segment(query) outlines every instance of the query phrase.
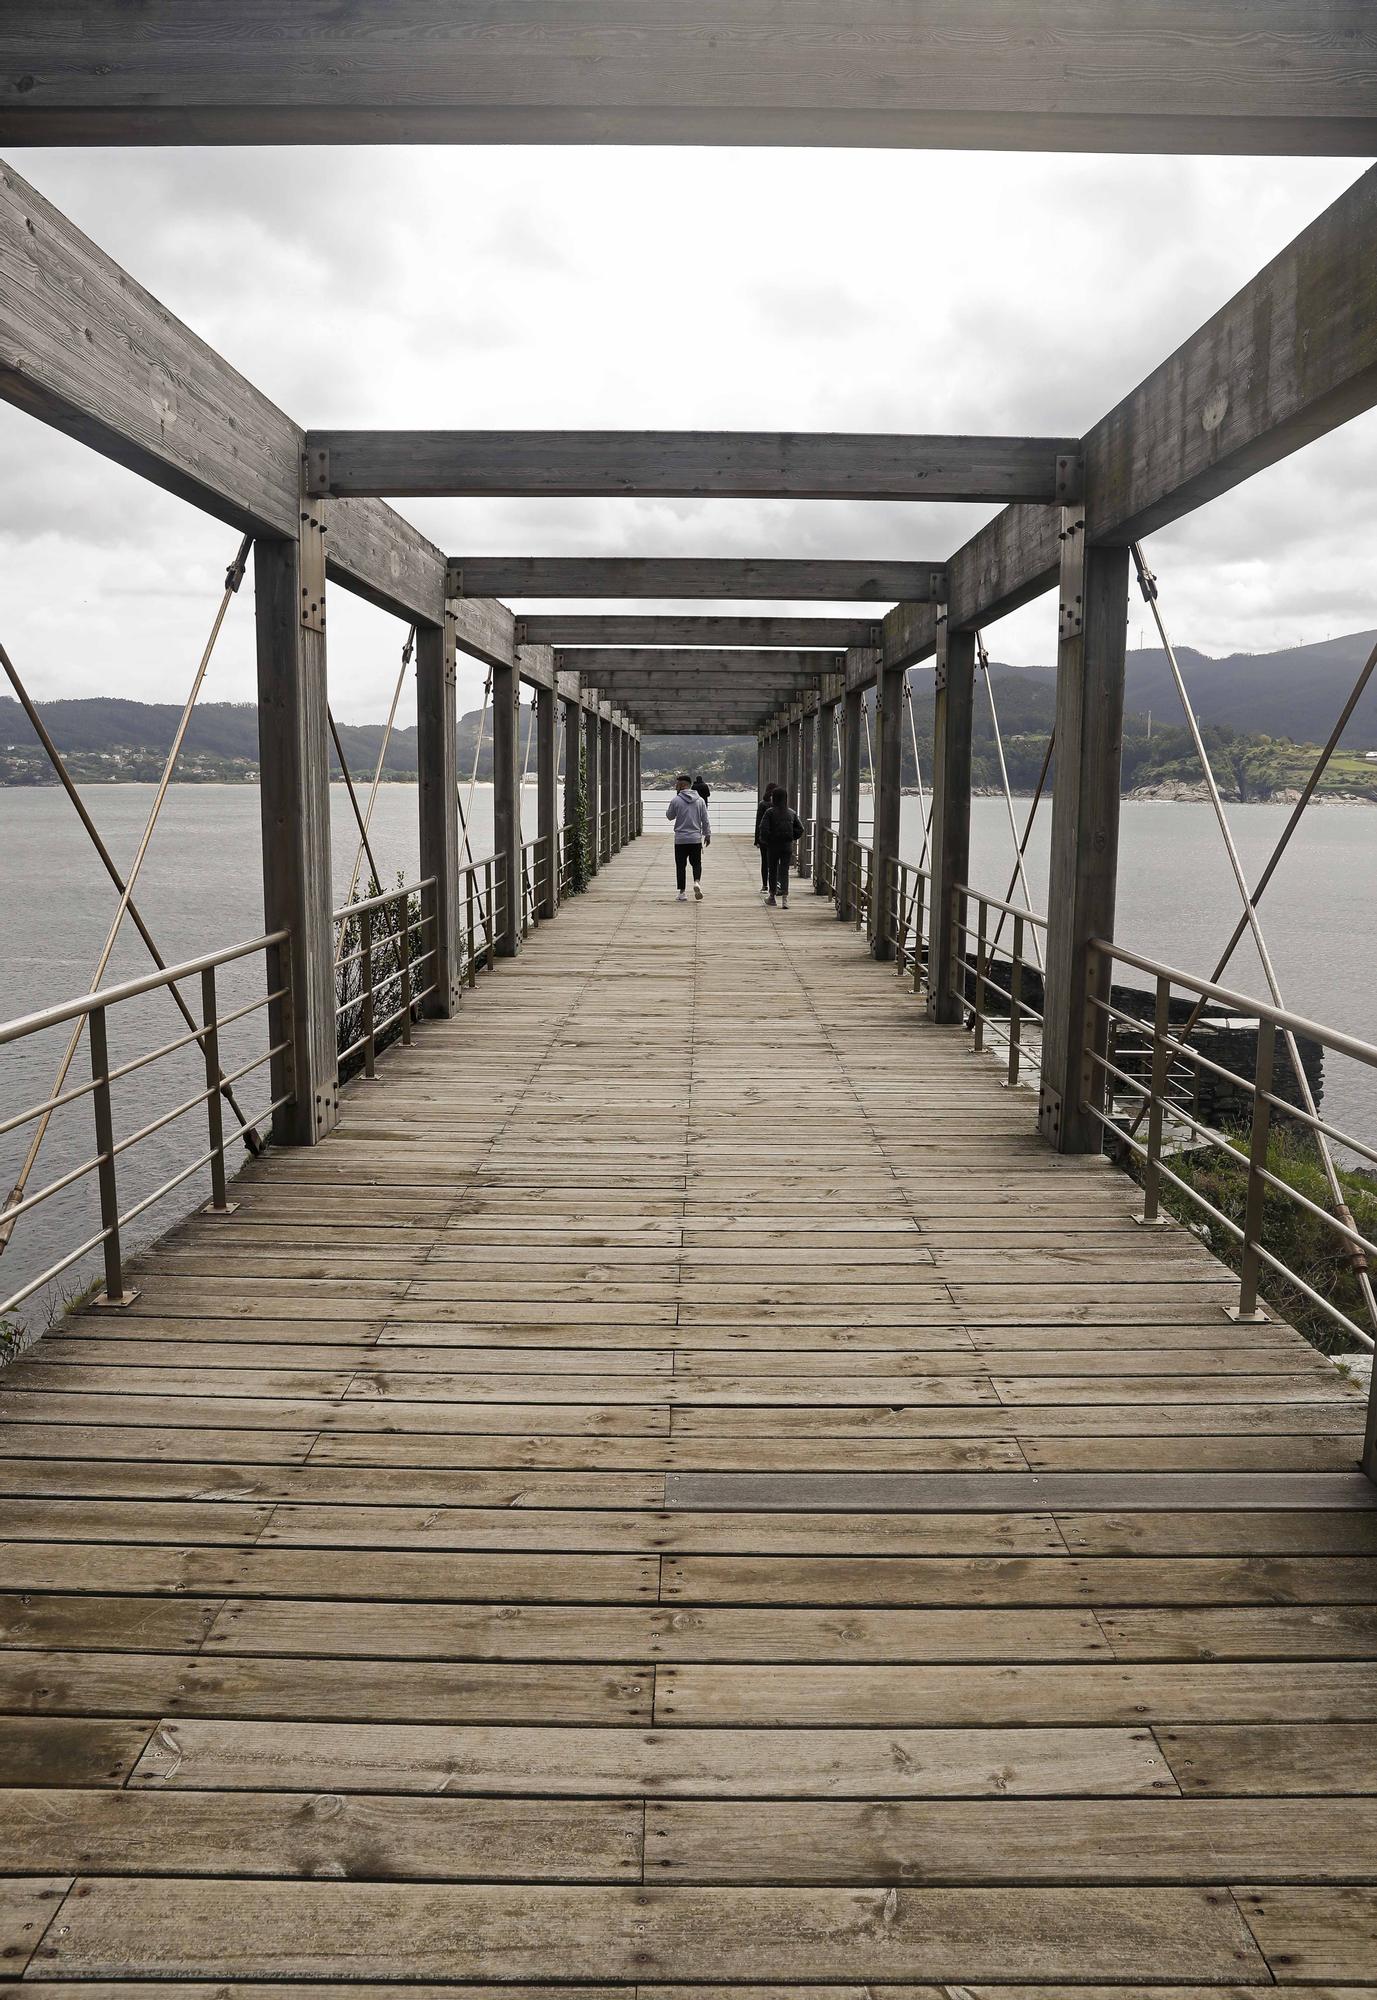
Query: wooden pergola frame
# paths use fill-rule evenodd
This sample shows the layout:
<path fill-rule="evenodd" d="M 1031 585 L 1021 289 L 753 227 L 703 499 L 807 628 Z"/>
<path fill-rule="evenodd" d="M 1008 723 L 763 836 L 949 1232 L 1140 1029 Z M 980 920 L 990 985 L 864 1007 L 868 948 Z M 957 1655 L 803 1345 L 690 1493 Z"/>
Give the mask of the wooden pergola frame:
<path fill-rule="evenodd" d="M 1089 939 L 1113 934 L 1129 545 L 1377 402 L 1377 169 L 1371 170 L 1081 439 L 578 433 L 308 432 L 288 419 L 9 168 L 0 166 L 0 396 L 255 538 L 266 924 L 293 931 L 295 1108 L 278 1136 L 309 1144 L 335 1122 L 327 793 L 325 578 L 416 624 L 422 869 L 439 883 L 439 1013 L 457 1002 L 458 879 L 455 660 L 460 649 L 491 669 L 498 851 L 515 881 L 522 857 L 516 709 L 522 681 L 536 689 L 542 833 L 554 837 L 556 702 L 584 734 L 591 799 L 635 797 L 642 729 L 752 729 L 831 818 L 833 713 L 842 706 L 843 836 L 855 819 L 862 691 L 877 688 L 876 868 L 897 856 L 902 675 L 919 660 L 936 660 L 933 908 L 947 909 L 968 861 L 975 630 L 1055 587 L 1059 590 L 1057 733 L 1041 1128 L 1063 1150 L 1098 1147 L 1098 1128 L 1079 1111 L 1095 1035 Z M 767 0 L 539 0 L 516 22 L 462 0 L 149 1 L 134 12 L 111 0 L 24 0 L 0 12 L 0 145 L 459 141 L 988 146 L 1139 151 L 1370 154 L 1377 149 L 1377 13 L 1366 0 L 1158 0 L 1093 12 L 1068 0 L 963 0 L 961 37 L 903 0 L 858 0 L 796 28 Z M 435 493 L 729 494 L 1006 501 L 1002 512 L 945 562 L 445 557 L 381 496 Z M 875 617 L 519 616 L 501 598 L 875 604 Z M 950 1012 L 949 925 L 933 925 L 932 1008 Z M 879 914 L 874 949 L 893 949 Z M 510 915 L 501 950 L 520 943 Z"/>

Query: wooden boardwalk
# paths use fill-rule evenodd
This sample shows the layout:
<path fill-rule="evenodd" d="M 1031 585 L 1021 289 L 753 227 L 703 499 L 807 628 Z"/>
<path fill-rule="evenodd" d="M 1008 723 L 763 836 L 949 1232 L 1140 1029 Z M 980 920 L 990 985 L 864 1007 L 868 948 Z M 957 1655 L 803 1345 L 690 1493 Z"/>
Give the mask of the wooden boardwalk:
<path fill-rule="evenodd" d="M 702 906 L 674 903 L 664 841 L 636 843 L 463 1005 L 347 1092 L 342 1128 L 316 1151 L 274 1154 L 241 1177 L 232 1218 L 193 1220 L 142 1261 L 133 1311 L 72 1321 L 0 1379 L 5 1544 L 0 1554 L 0 1982 L 99 1982 L 137 2000 L 140 1982 L 408 1982 L 551 1989 L 780 1988 L 1035 1989 L 1377 1984 L 1377 1514 L 1355 1473 L 1363 1399 L 1286 1327 L 1231 1324 L 1232 1281 L 1188 1232 L 1135 1229 L 1128 1183 L 1102 1163 L 1056 1159 L 1033 1134 L 1032 1102 L 940 1028 L 810 892 L 764 912 L 747 842 L 718 840 Z"/>

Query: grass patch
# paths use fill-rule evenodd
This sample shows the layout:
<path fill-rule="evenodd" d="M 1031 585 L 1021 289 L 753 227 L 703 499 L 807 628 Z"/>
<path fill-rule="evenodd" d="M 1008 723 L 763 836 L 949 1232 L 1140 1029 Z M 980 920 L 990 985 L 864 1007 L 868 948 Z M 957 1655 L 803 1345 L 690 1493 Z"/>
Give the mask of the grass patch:
<path fill-rule="evenodd" d="M 1263 1246 L 1357 1325 L 1367 1328 L 1366 1309 L 1344 1238 L 1270 1186 L 1264 1194 L 1262 1237 Z M 1172 1154 L 1169 1168 L 1230 1220 L 1242 1227 L 1247 1195 L 1247 1167 L 1220 1146 Z M 1298 1288 L 1264 1265 L 1258 1285 L 1263 1299 L 1322 1352 L 1330 1355 L 1355 1351 L 1356 1343 Z M 1322 1208 L 1330 1209 L 1329 1186 L 1316 1148 L 1304 1135 L 1274 1126 L 1269 1138 L 1268 1171 Z M 1198 1231 L 1214 1254 L 1234 1271 L 1241 1270 L 1242 1246 L 1165 1179 L 1160 1183 L 1162 1209 Z M 1377 1242 L 1377 1177 L 1339 1167 L 1339 1180 L 1359 1232 Z M 1226 1135 L 1246 1152 L 1250 1139 L 1247 1130 Z M 1134 1177 L 1141 1181 L 1141 1161 L 1133 1160 Z"/>

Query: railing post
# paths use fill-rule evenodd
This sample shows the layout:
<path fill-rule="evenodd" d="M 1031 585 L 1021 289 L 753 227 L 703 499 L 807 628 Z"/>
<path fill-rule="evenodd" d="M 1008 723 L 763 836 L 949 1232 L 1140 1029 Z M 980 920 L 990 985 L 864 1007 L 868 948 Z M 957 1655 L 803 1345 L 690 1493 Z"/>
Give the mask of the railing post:
<path fill-rule="evenodd" d="M 1139 1221 L 1146 1226 L 1160 1226 L 1159 1204 L 1160 1164 L 1165 1095 L 1170 1067 L 1170 1054 L 1166 1040 L 1170 1026 L 1170 982 L 1160 975 L 1156 980 L 1153 1037 L 1149 1087 L 1148 1125 L 1143 1181 L 1144 1209 Z M 1112 1096 L 1112 1080 L 1105 1078 L 1108 1084 Z"/>
<path fill-rule="evenodd" d="M 1024 919 L 1016 915 L 1013 920 L 1012 958 L 1011 963 L 1009 1033 L 1007 1084 L 1010 1089 L 1016 1087 L 1019 1081 L 1021 1062 L 1022 984 L 1024 947 Z"/>
<path fill-rule="evenodd" d="M 201 977 L 202 1026 L 202 1046 L 205 1075 L 212 1200 L 202 1213 L 218 1215 L 233 1213 L 239 1204 L 227 1201 L 218 1032 L 218 1012 L 215 967 L 204 968 Z"/>
<path fill-rule="evenodd" d="M 931 836 L 930 935 L 927 1008 L 931 1019 L 952 1024 L 964 1020 L 964 980 L 960 997 L 956 992 L 955 938 L 964 921 L 955 888 L 968 880 L 975 632 L 951 629 L 943 614 L 937 622 L 934 685 L 934 752 Z"/>
<path fill-rule="evenodd" d="M 1089 1109 L 1103 1107 L 1106 1076 L 1092 1058 L 1105 1053 L 1107 1016 L 1090 1002 L 1107 997 L 1109 966 L 1101 954 L 1092 969 L 1088 946 L 1093 937 L 1113 939 L 1118 848 L 1129 553 L 1126 547 L 1086 547 L 1084 507 L 1062 509 L 1059 634 L 1056 700 L 1056 771 L 1051 830 L 1040 1131 L 1061 1152 L 1099 1152 L 1103 1131 Z"/>
<path fill-rule="evenodd" d="M 273 1115 L 273 1137 L 278 1143 L 309 1145 L 324 1137 L 339 1116 L 330 850 L 330 810 L 325 621 L 325 537 L 328 501 L 302 498 L 299 537 L 289 540 L 256 539 L 254 549 L 258 709 L 265 928 L 290 931 L 291 1005 L 275 1004 L 270 1013 L 270 1036 L 275 1046 L 290 1038 L 290 1055 L 273 1059 L 272 1096 L 292 1095 Z"/>
<path fill-rule="evenodd" d="M 558 729 L 557 700 L 554 687 L 538 687 L 535 698 L 537 739 L 536 753 L 538 794 L 537 831 L 546 860 L 545 878 L 539 904 L 540 916 L 550 918 L 557 913 L 559 898 L 558 869 Z"/>
<path fill-rule="evenodd" d="M 465 967 L 467 983 L 470 989 L 476 986 L 477 969 L 475 951 L 476 934 L 475 922 L 474 869 L 471 864 L 465 869 L 466 895 L 466 954 Z"/>
<path fill-rule="evenodd" d="M 412 1044 L 411 910 L 409 894 L 400 898 L 398 938 L 401 1023 L 401 1037 L 404 1047 Z M 435 884 L 431 889 L 432 915 L 428 922 L 425 910 L 427 891 L 423 888 L 418 893 L 419 919 L 423 953 L 432 948 L 425 944 L 428 929 L 433 937 L 437 927 L 434 915 L 436 893 L 439 885 Z M 436 960 L 430 960 L 434 977 Z"/>
<path fill-rule="evenodd" d="M 815 893 L 821 895 L 828 893 L 828 836 L 832 827 L 835 753 L 834 736 L 835 700 L 822 700 L 817 711 L 815 747 L 815 827 L 813 845 L 813 882 Z"/>
<path fill-rule="evenodd" d="M 925 879 L 921 870 L 916 873 L 914 908 L 914 934 L 913 991 L 916 997 L 923 989 L 923 984 L 927 974 L 927 966 L 924 955 L 924 942 L 923 935 L 926 910 L 925 897 Z"/>
<path fill-rule="evenodd" d="M 433 962 L 424 1012 L 434 1018 L 450 1018 L 458 1004 L 462 978 L 459 956 L 459 853 L 455 635 L 453 615 L 447 611 L 443 625 L 418 624 L 416 664 L 418 790 L 421 879 L 434 878 Z"/>
<path fill-rule="evenodd" d="M 485 863 L 485 906 L 486 912 L 484 922 L 486 967 L 490 972 L 494 969 L 496 945 L 496 909 L 495 896 L 496 876 L 495 861 L 490 858 Z"/>
<path fill-rule="evenodd" d="M 87 1017 L 93 1085 L 94 1124 L 99 1163 L 97 1173 L 100 1214 L 104 1234 L 103 1251 L 105 1286 L 104 1296 L 93 1302 L 108 1309 L 129 1306 L 138 1295 L 124 1290 L 122 1266 L 119 1213 L 105 1007 L 95 1007 Z"/>
<path fill-rule="evenodd" d="M 590 877 L 598 871 L 601 861 L 600 816 L 601 782 L 601 736 L 600 707 L 594 694 L 583 713 L 586 806 L 588 829 L 588 843 L 587 866 Z"/>
<path fill-rule="evenodd" d="M 499 956 L 517 956 L 522 938 L 522 836 L 520 784 L 520 671 L 514 663 L 494 666 L 492 677 L 494 816 L 494 853 L 501 865 L 505 891 L 501 921 L 496 927 L 496 949 Z"/>
<path fill-rule="evenodd" d="M 976 969 L 974 984 L 974 1028 L 973 1053 L 982 1053 L 984 1046 L 984 1029 L 988 971 L 988 906 L 981 899 L 978 904 Z"/>
<path fill-rule="evenodd" d="M 372 911 L 364 910 L 359 913 L 362 991 L 362 1022 L 364 1045 L 365 1079 L 375 1080 L 376 1043 L 375 1034 L 374 978 L 372 949 Z"/>
<path fill-rule="evenodd" d="M 863 730 L 862 692 L 858 685 L 845 693 L 842 719 L 840 806 L 838 820 L 839 891 L 837 913 L 840 920 L 847 921 L 853 914 L 850 898 L 851 859 L 853 846 L 858 839 L 861 738 Z M 853 654 L 847 653 L 848 664 L 853 660 Z"/>
<path fill-rule="evenodd" d="M 900 838 L 903 709 L 906 671 L 880 671 L 877 678 L 875 713 L 877 735 L 873 837 L 876 875 L 881 886 L 881 895 L 873 911 L 870 928 L 872 955 L 886 962 L 894 956 L 894 942 L 890 928 L 888 903 L 884 890 L 889 866 L 898 862 Z"/>
<path fill-rule="evenodd" d="M 1245 1207 L 1239 1302 L 1236 1309 L 1229 1309 L 1229 1317 L 1239 1321 L 1263 1321 L 1267 1316 L 1258 1307 L 1259 1258 L 1258 1251 L 1262 1231 L 1266 1185 L 1261 1171 L 1266 1165 L 1272 1110 L 1270 1099 L 1274 1073 L 1275 1025 L 1268 1017 L 1259 1020 L 1256 1054 L 1255 1087 Z"/>
<path fill-rule="evenodd" d="M 600 859 L 605 863 L 612 859 L 612 737 L 611 704 L 606 701 L 599 701 L 599 711 L 600 819 L 598 841 Z"/>
<path fill-rule="evenodd" d="M 799 878 L 810 877 L 813 867 L 812 854 L 817 813 L 816 796 L 816 747 L 818 712 L 816 695 L 809 695 L 801 722 L 800 783 L 797 809 L 804 828 L 804 835 L 799 844 L 796 867 Z"/>

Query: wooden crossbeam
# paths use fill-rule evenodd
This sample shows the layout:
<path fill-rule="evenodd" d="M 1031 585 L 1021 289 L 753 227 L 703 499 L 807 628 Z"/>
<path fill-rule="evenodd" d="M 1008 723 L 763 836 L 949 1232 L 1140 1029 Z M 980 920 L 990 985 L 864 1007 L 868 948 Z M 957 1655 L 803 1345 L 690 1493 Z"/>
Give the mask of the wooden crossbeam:
<path fill-rule="evenodd" d="M 509 557 L 461 556 L 450 558 L 448 587 L 451 594 L 525 599 L 676 600 L 878 603 L 941 601 L 946 595 L 945 563 L 872 559 Z"/>
<path fill-rule="evenodd" d="M 879 620 L 786 616 L 771 617 L 681 616 L 666 614 L 585 615 L 579 613 L 521 617 L 518 629 L 524 641 L 564 648 L 630 646 L 656 647 L 823 648 L 842 652 L 847 646 L 879 643 Z"/>
<path fill-rule="evenodd" d="M 904 436 L 865 433 L 324 430 L 307 434 L 307 457 L 314 492 L 337 496 L 494 497 L 531 496 L 628 497 L 847 498 L 855 500 L 1052 501 L 1079 497 L 1078 441 L 1051 437 Z"/>
<path fill-rule="evenodd" d="M 834 650 L 780 649 L 774 651 L 726 648 L 559 648 L 557 666 L 578 670 L 585 678 L 597 680 L 614 675 L 738 676 L 775 677 L 790 675 L 814 676 L 841 670 L 841 655 Z"/>
<path fill-rule="evenodd" d="M 1141 0 L 1132 8 L 1070 0 L 973 0 L 916 7 L 908 0 L 862 0 L 782 9 L 772 0 L 531 0 L 501 9 L 472 0 L 249 0 L 10 0 L 0 12 L 0 143 L 39 145 L 469 143 L 612 143 L 963 148 L 1182 153 L 1372 153 L 1377 150 L 1377 26 L 1369 0 Z"/>
<path fill-rule="evenodd" d="M 8 165 L 0 165 L 0 397 L 238 529 L 271 537 L 296 536 L 304 432 L 202 340 L 173 316 Z M 331 579 L 398 616 L 440 626 L 445 618 L 446 562 L 440 551 L 392 509 L 375 500 L 340 500 L 328 509 L 327 566 Z M 472 595 L 454 608 L 457 644 L 491 665 L 513 658 L 514 620 L 503 604 Z"/>
<path fill-rule="evenodd" d="M 1164 526 L 1377 403 L 1377 167 L 1364 175 L 1097 425 L 1084 440 L 1086 527 L 1091 543 L 1123 544 Z M 1055 509 L 1022 506 L 1006 509 L 959 550 L 949 566 L 948 613 L 952 625 L 966 629 L 1004 615 L 1054 586 L 1058 578 L 1060 517 Z M 937 620 L 931 609 L 901 605 L 883 620 L 886 664 L 907 664 L 932 652 Z"/>

